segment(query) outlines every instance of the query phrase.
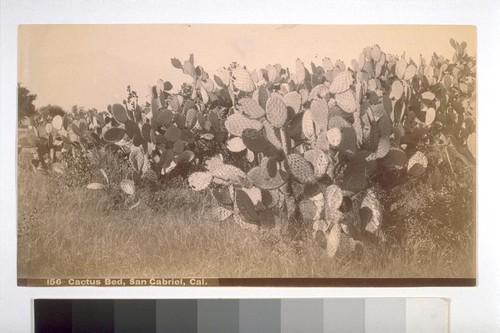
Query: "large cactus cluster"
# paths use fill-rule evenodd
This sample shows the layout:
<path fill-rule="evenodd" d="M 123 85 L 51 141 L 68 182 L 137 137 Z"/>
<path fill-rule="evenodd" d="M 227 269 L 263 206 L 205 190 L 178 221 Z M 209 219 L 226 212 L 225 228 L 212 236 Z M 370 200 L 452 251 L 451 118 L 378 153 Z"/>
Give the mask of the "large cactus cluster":
<path fill-rule="evenodd" d="M 474 129 L 471 93 L 475 88 L 475 62 L 465 54 L 465 44 L 459 44 L 451 40 L 456 52 L 452 62 L 436 55 L 428 65 L 422 58 L 419 66 L 413 61 L 384 54 L 378 45 L 365 48 L 349 69 L 340 61 L 334 63 L 326 57 L 321 66 L 311 63 L 311 71 L 297 59 L 295 75 L 277 65 L 268 65 L 265 69 L 250 71 L 236 64 L 217 72 L 226 80 L 214 77 L 233 99 L 234 106 L 225 122 L 225 127 L 229 134 L 227 146 L 230 151 L 243 156 L 256 165 L 249 170 L 241 170 L 226 164 L 220 155 L 206 162 L 206 171 L 192 174 L 189 179 L 190 186 L 197 191 L 210 188 L 219 205 L 212 210 L 214 219 L 223 220 L 233 216 L 237 223 L 251 230 L 268 229 L 292 220 L 300 220 L 314 232 L 316 237 L 326 248 L 328 255 L 334 256 L 342 242 L 351 239 L 357 240 L 384 239 L 381 229 L 383 210 L 372 181 L 373 176 L 381 172 L 419 176 L 425 172 L 428 164 L 426 155 L 417 149 L 419 141 L 432 139 L 432 131 L 460 138 L 459 145 L 463 146 Z"/>
<path fill-rule="evenodd" d="M 221 221 L 231 218 L 242 227 L 254 231 L 281 232 L 293 223 L 303 225 L 325 247 L 329 256 L 334 256 L 343 242 L 352 245 L 353 241 L 378 240 L 383 239 L 382 229 L 383 211 L 374 177 L 381 173 L 418 177 L 426 172 L 428 160 L 420 145 L 449 138 L 466 155 L 473 155 L 475 150 L 471 143 L 475 128 L 475 59 L 465 52 L 466 45 L 450 40 L 456 54 L 451 61 L 434 54 L 430 62 L 420 59 L 419 64 L 403 55 L 399 57 L 386 54 L 376 45 L 366 48 L 348 67 L 342 62 L 324 58 L 321 65 L 312 63 L 307 68 L 301 60 L 296 60 L 295 72 L 278 64 L 252 71 L 236 63 L 219 69 L 212 77 L 200 66 L 195 67 L 193 55 L 183 63 L 174 57 L 170 63 L 192 78 L 188 92 L 171 93 L 172 84 L 160 80 L 152 87 L 148 102 L 142 107 L 130 100 L 110 106 L 107 112 L 86 114 L 81 120 L 57 116 L 44 127 L 23 138 L 22 145 L 36 148 L 40 168 L 46 168 L 44 154 L 50 155 L 52 169 L 57 172 L 64 167 L 57 161 L 56 152 L 61 149 L 105 149 L 124 152 L 128 156 L 132 176 L 122 181 L 121 187 L 128 195 L 135 195 L 134 185 L 144 180 L 155 181 L 180 165 L 201 164 L 188 177 L 189 186 L 196 191 L 209 190 L 217 204 L 211 210 L 212 219 Z M 197 156 L 192 149 L 199 141 L 218 141 L 233 155 Z M 238 167 L 230 161 L 246 159 L 245 167 Z M 90 184 L 88 188 L 105 189 L 105 185 Z"/>

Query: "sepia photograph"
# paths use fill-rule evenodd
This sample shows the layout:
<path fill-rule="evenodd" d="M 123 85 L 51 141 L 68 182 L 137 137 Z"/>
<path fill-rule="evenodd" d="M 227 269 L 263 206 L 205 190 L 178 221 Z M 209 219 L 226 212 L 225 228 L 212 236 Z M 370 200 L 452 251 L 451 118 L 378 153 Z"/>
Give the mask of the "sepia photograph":
<path fill-rule="evenodd" d="M 476 27 L 461 25 L 334 25 L 114 24 L 26 24 L 18 26 L 17 81 L 17 284 L 21 286 L 470 286 L 476 286 Z"/>

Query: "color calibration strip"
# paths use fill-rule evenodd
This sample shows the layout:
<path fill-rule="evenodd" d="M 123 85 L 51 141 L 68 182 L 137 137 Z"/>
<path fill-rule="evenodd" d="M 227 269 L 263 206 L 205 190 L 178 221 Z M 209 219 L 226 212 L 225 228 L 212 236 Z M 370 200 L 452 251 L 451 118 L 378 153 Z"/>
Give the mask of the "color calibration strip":
<path fill-rule="evenodd" d="M 411 333 L 415 332 L 442 333 L 448 332 L 448 318 L 449 304 L 447 300 L 438 298 L 337 298 L 333 299 L 185 299 L 159 300 L 90 300 L 38 299 L 34 301 L 34 324 L 36 333 L 57 333 L 61 332 L 84 333 L 211 333 L 312 333 L 347 332 L 351 333 L 364 332 L 372 333 L 400 332 Z"/>

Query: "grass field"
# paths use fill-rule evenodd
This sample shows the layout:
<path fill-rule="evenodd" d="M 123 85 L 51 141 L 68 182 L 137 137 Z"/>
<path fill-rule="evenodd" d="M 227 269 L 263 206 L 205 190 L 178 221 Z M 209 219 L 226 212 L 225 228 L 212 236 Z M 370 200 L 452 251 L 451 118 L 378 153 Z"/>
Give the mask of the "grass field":
<path fill-rule="evenodd" d="M 105 192 L 87 190 L 85 186 L 67 187 L 52 174 L 34 173 L 29 167 L 25 156 L 20 154 L 18 169 L 18 278 L 117 277 L 372 277 L 414 278 L 421 277 L 463 278 L 475 277 L 475 258 L 473 188 L 464 188 L 458 197 L 450 194 L 451 189 L 433 190 L 429 182 L 414 183 L 388 194 L 386 205 L 386 223 L 384 227 L 388 241 L 382 245 L 368 245 L 353 254 L 347 253 L 334 259 L 329 258 L 310 236 L 298 243 L 285 236 L 279 237 L 249 232 L 236 225 L 232 219 L 219 223 L 206 220 L 206 209 L 211 203 L 211 196 L 206 192 L 196 193 L 180 187 L 157 193 L 158 207 L 153 203 L 143 204 L 132 210 L 112 206 Z"/>

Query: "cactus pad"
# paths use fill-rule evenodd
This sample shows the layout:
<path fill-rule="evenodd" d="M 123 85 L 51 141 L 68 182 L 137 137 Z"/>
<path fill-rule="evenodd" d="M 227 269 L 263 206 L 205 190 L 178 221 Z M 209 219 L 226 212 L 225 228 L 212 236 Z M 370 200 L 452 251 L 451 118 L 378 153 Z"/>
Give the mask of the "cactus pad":
<path fill-rule="evenodd" d="M 268 148 L 269 144 L 264 133 L 260 131 L 253 129 L 245 129 L 242 133 L 242 139 L 247 148 L 256 153 L 264 151 Z"/>
<path fill-rule="evenodd" d="M 195 156 L 193 152 L 189 150 L 186 150 L 181 153 L 175 158 L 177 164 L 178 163 L 188 163 L 194 160 Z"/>
<path fill-rule="evenodd" d="M 87 122 L 83 119 L 80 119 L 78 123 L 79 130 L 80 132 L 80 136 L 84 135 L 86 131 L 88 126 Z"/>
<path fill-rule="evenodd" d="M 200 81 L 201 85 L 206 91 L 207 92 L 213 92 L 215 87 L 214 83 L 211 79 L 207 78 L 206 80 L 202 80 Z"/>
<path fill-rule="evenodd" d="M 346 127 L 350 128 L 351 126 L 352 128 L 352 124 L 347 121 L 347 120 L 340 116 L 333 116 L 332 118 L 331 116 L 328 122 L 328 129 L 330 129 L 336 127 L 340 129 Z"/>
<path fill-rule="evenodd" d="M 407 81 L 408 81 L 412 80 L 416 73 L 417 69 L 415 65 L 411 64 L 406 68 L 405 73 L 403 79 Z"/>
<path fill-rule="evenodd" d="M 176 126 L 174 125 L 172 125 L 168 127 L 164 134 L 165 138 L 166 139 L 171 142 L 174 142 L 180 139 L 181 134 L 181 130 Z"/>
<path fill-rule="evenodd" d="M 339 107 L 344 111 L 348 113 L 352 113 L 357 110 L 356 109 L 356 103 L 354 95 L 352 91 L 350 90 L 345 91 L 345 92 L 338 94 L 335 95 L 335 99 Z"/>
<path fill-rule="evenodd" d="M 220 187 L 218 187 L 211 190 L 212 195 L 219 204 L 224 205 L 231 205 L 233 204 L 233 200 L 231 197 L 230 191 L 228 187 L 224 186 Z"/>
<path fill-rule="evenodd" d="M 380 60 L 381 56 L 381 50 L 379 46 L 380 45 L 374 45 L 371 49 L 371 56 L 374 61 L 377 62 Z"/>
<path fill-rule="evenodd" d="M 57 130 L 61 130 L 63 125 L 63 119 L 60 115 L 56 115 L 52 120 L 51 125 L 52 123 L 53 128 Z"/>
<path fill-rule="evenodd" d="M 357 149 L 357 138 L 356 133 L 353 127 L 347 127 L 342 129 L 342 138 L 340 143 L 337 147 L 337 149 L 347 156 L 351 157 L 356 153 Z"/>
<path fill-rule="evenodd" d="M 245 69 L 239 66 L 235 67 L 237 68 L 232 69 L 231 73 L 233 77 L 234 86 L 238 89 L 245 92 L 253 92 L 256 88 L 254 83 L 249 72 Z"/>
<path fill-rule="evenodd" d="M 167 150 L 163 150 L 160 156 L 160 158 L 158 164 L 162 167 L 168 167 L 174 159 L 175 154 L 174 153 L 171 149 Z"/>
<path fill-rule="evenodd" d="M 356 193 L 362 190 L 368 182 L 376 167 L 376 161 L 367 161 L 365 157 L 369 156 L 369 152 L 365 151 L 360 151 L 348 163 L 344 172 L 343 182 L 342 189 L 348 192 Z"/>
<path fill-rule="evenodd" d="M 324 176 L 327 170 L 328 166 L 330 162 L 330 159 L 326 153 L 321 150 L 317 149 L 312 149 L 304 152 L 304 158 L 313 165 L 314 170 L 314 174 L 316 178 L 320 178 Z"/>
<path fill-rule="evenodd" d="M 308 97 L 308 100 L 312 101 L 313 100 L 320 99 L 324 99 L 328 93 L 329 92 L 329 88 L 323 84 L 318 84 L 312 89 Z"/>
<path fill-rule="evenodd" d="M 185 127 L 186 123 L 186 118 L 183 114 L 179 113 L 175 113 L 173 118 L 175 123 L 179 129 L 183 129 Z"/>
<path fill-rule="evenodd" d="M 321 211 L 313 201 L 308 199 L 304 199 L 306 200 L 302 200 L 299 204 L 299 209 L 303 219 L 308 221 L 312 221 L 317 220 L 321 218 Z"/>
<path fill-rule="evenodd" d="M 226 119 L 225 124 L 226 128 L 231 135 L 237 136 L 241 136 L 243 131 L 249 128 L 257 130 L 261 130 L 263 126 L 261 122 L 257 120 L 247 118 L 239 113 L 236 113 L 231 115 Z"/>
<path fill-rule="evenodd" d="M 246 149 L 247 148 L 243 141 L 241 137 L 234 137 L 229 140 L 228 140 L 226 145 L 227 145 L 228 150 L 235 153 L 240 152 Z"/>
<path fill-rule="evenodd" d="M 424 76 L 427 78 L 429 82 L 431 82 L 434 75 L 434 68 L 432 66 L 428 65 L 424 68 Z"/>
<path fill-rule="evenodd" d="M 405 59 L 403 58 L 396 63 L 395 72 L 397 77 L 402 80 L 404 78 L 407 67 L 407 63 Z"/>
<path fill-rule="evenodd" d="M 192 143 L 195 141 L 196 137 L 196 135 L 190 130 L 186 128 L 181 131 L 180 141 L 181 140 L 182 140 L 188 144 Z"/>
<path fill-rule="evenodd" d="M 123 139 L 126 133 L 124 129 L 116 127 L 114 127 L 109 129 L 104 133 L 103 137 L 106 142 L 109 142 L 116 143 Z"/>
<path fill-rule="evenodd" d="M 424 153 L 418 151 L 413 155 L 411 156 L 408 162 L 408 167 L 407 169 L 409 174 L 414 176 L 418 176 L 424 173 L 426 168 L 427 168 L 428 163 L 427 158 Z"/>
<path fill-rule="evenodd" d="M 315 183 L 314 170 L 312 166 L 305 158 L 298 154 L 294 153 L 287 156 L 288 166 L 289 164 L 290 171 L 294 177 L 297 181 L 303 184 L 311 184 Z"/>
<path fill-rule="evenodd" d="M 120 187 L 124 193 L 125 193 L 132 196 L 135 194 L 135 186 L 133 181 L 128 179 L 127 179 L 120 181 Z"/>
<path fill-rule="evenodd" d="M 219 222 L 221 222 L 229 218 L 229 217 L 233 215 L 233 212 L 230 210 L 223 207 L 213 207 L 210 212 L 211 218 L 216 221 Z"/>
<path fill-rule="evenodd" d="M 428 108 L 426 112 L 425 121 L 426 125 L 429 125 L 433 123 L 435 119 L 436 115 L 436 111 L 435 109 L 431 107 L 432 108 Z"/>
<path fill-rule="evenodd" d="M 219 154 L 212 157 L 205 162 L 205 167 L 206 165 L 207 170 L 215 169 L 223 165 L 224 165 L 222 156 L 219 156 L 222 154 Z"/>
<path fill-rule="evenodd" d="M 265 109 L 267 101 L 269 98 L 269 92 L 266 87 L 267 86 L 261 85 L 258 90 L 257 89 L 252 97 L 257 100 L 260 106 L 264 109 Z"/>
<path fill-rule="evenodd" d="M 261 189 L 270 190 L 279 188 L 285 184 L 286 175 L 283 171 L 279 170 L 274 177 L 270 176 L 265 166 L 259 166 L 255 167 L 248 172 L 248 179 L 257 187 Z"/>
<path fill-rule="evenodd" d="M 175 95 L 170 95 L 168 99 L 168 104 L 171 109 L 173 112 L 177 112 L 178 111 L 180 106 L 180 102 L 177 96 Z"/>
<path fill-rule="evenodd" d="M 213 110 L 211 110 L 209 114 L 209 118 L 210 124 L 213 130 L 217 132 L 219 132 L 220 128 L 219 119 L 217 113 Z"/>
<path fill-rule="evenodd" d="M 195 172 L 188 177 L 188 183 L 190 188 L 196 191 L 200 191 L 205 189 L 211 184 L 213 177 L 210 173 L 206 172 Z"/>
<path fill-rule="evenodd" d="M 183 152 L 184 150 L 185 143 L 181 140 L 177 140 L 174 144 L 173 149 L 174 153 L 179 154 Z"/>
<path fill-rule="evenodd" d="M 125 130 L 127 135 L 131 138 L 132 138 L 137 135 L 137 136 L 141 137 L 141 131 L 139 127 L 136 122 L 131 120 L 127 120 L 127 121 L 125 124 Z"/>
<path fill-rule="evenodd" d="M 236 167 L 231 165 L 226 164 L 222 163 L 207 163 L 207 169 L 209 173 L 210 173 L 215 177 L 226 181 L 235 182 L 240 182 L 241 180 L 246 178 L 246 174 L 243 171 Z"/>
<path fill-rule="evenodd" d="M 182 67 L 183 73 L 187 74 L 193 77 L 194 78 L 197 76 L 196 71 L 192 62 L 190 61 L 185 61 Z"/>
<path fill-rule="evenodd" d="M 315 139 L 316 134 L 315 125 L 312 115 L 312 113 L 310 109 L 307 110 L 303 112 L 302 121 L 301 125 L 302 133 L 307 140 L 310 141 L 314 141 Z"/>
<path fill-rule="evenodd" d="M 73 122 L 72 122 L 70 126 L 71 129 L 74 134 L 78 136 L 80 136 L 83 134 L 80 131 L 78 124 L 79 123 Z M 38 134 L 39 136 L 39 133 Z"/>
<path fill-rule="evenodd" d="M 197 121 L 197 114 L 198 112 L 193 107 L 186 112 L 186 125 L 185 125 L 188 129 L 192 129 L 195 125 Z"/>
<path fill-rule="evenodd" d="M 49 134 L 53 131 L 53 127 L 51 123 L 47 123 L 45 126 L 45 131 L 48 135 Z"/>
<path fill-rule="evenodd" d="M 290 138 L 296 141 L 304 140 L 305 138 L 302 127 L 303 115 L 304 117 L 305 112 L 300 112 L 292 117 L 290 121 L 287 125 L 287 130 L 286 132 Z M 312 121 L 312 118 L 309 119 Z"/>
<path fill-rule="evenodd" d="M 333 127 L 327 131 L 327 138 L 330 145 L 335 148 L 339 146 L 341 142 L 342 138 L 342 133 L 340 129 L 336 127 Z"/>
<path fill-rule="evenodd" d="M 173 121 L 174 115 L 171 110 L 167 110 L 165 111 L 159 112 L 155 119 L 158 124 L 162 126 L 168 127 L 171 126 Z"/>
<path fill-rule="evenodd" d="M 280 98 L 273 96 L 267 100 L 266 107 L 266 116 L 268 120 L 274 127 L 279 128 L 283 127 L 286 122 L 287 118 L 287 110 L 286 106 Z"/>
<path fill-rule="evenodd" d="M 388 153 L 390 149 L 390 141 L 389 137 L 384 136 L 379 139 L 377 150 L 376 153 L 376 158 L 379 159 L 385 157 Z"/>
<path fill-rule="evenodd" d="M 305 79 L 306 75 L 306 70 L 302 61 L 299 60 L 301 59 L 297 59 L 296 62 L 296 70 L 297 84 L 298 84 L 302 83 Z"/>
<path fill-rule="evenodd" d="M 124 106 L 120 104 L 114 104 L 112 107 L 112 112 L 114 117 L 117 121 L 121 123 L 125 123 L 128 119 L 127 112 Z"/>
<path fill-rule="evenodd" d="M 266 111 L 260 106 L 258 102 L 250 98 L 243 98 L 238 101 L 238 108 L 243 114 L 252 119 L 257 119 L 263 117 L 266 113 Z"/>
<path fill-rule="evenodd" d="M 278 149 L 282 149 L 282 147 L 280 139 L 277 134 L 275 129 L 265 118 L 262 123 L 264 127 L 267 140 L 276 148 Z"/>
<path fill-rule="evenodd" d="M 151 125 L 147 123 L 145 123 L 144 125 L 143 123 L 141 130 L 142 136 L 146 142 L 151 142 L 152 138 L 151 137 L 151 133 L 155 133 L 154 132 Z"/>
<path fill-rule="evenodd" d="M 132 166 L 135 171 L 139 173 L 140 173 L 144 164 L 145 158 L 144 154 L 140 148 L 131 148 L 131 151 L 129 155 L 129 162 Z"/>
<path fill-rule="evenodd" d="M 334 184 L 333 184 L 329 186 L 328 186 L 325 191 L 325 196 L 326 206 L 330 211 L 334 211 L 339 209 L 341 205 L 343 200 L 343 196 L 341 188 Z"/>
<path fill-rule="evenodd" d="M 346 70 L 337 74 L 333 79 L 333 80 L 330 86 L 329 91 L 334 94 L 338 94 L 343 93 L 348 90 L 353 83 L 354 81 L 351 72 Z"/>
<path fill-rule="evenodd" d="M 222 88 L 224 88 L 228 86 L 230 81 L 230 75 L 228 70 L 224 68 L 219 68 L 214 76 L 215 82 Z"/>
<path fill-rule="evenodd" d="M 371 220 L 373 216 L 373 213 L 371 209 L 365 206 L 366 207 L 361 207 L 359 210 L 359 220 L 361 225 L 364 226 L 368 225 L 368 224 Z"/>
<path fill-rule="evenodd" d="M 403 84 L 398 80 L 396 80 L 392 83 L 391 90 L 389 97 L 394 100 L 398 100 L 402 97 L 404 90 Z"/>
<path fill-rule="evenodd" d="M 252 201 L 248 194 L 242 190 L 236 190 L 236 194 L 235 201 L 238 211 L 242 214 L 245 219 L 252 222 L 257 223 L 259 219 L 258 214 Z"/>
<path fill-rule="evenodd" d="M 296 114 L 300 112 L 302 101 L 302 96 L 297 92 L 291 92 L 283 96 L 283 101 L 286 106 L 292 108 L 293 110 Z"/>
<path fill-rule="evenodd" d="M 269 82 L 274 83 L 277 81 L 278 77 L 278 71 L 276 67 L 277 66 L 269 65 L 271 64 L 267 65 L 265 69 L 267 70 L 267 75 Z"/>
<path fill-rule="evenodd" d="M 310 108 L 310 110 L 312 118 L 316 125 L 316 127 L 323 131 L 326 131 L 328 124 L 328 120 L 329 112 L 327 102 L 323 99 L 317 99 L 312 101 Z"/>
<path fill-rule="evenodd" d="M 436 97 L 435 94 L 429 91 L 426 91 L 421 94 L 422 100 L 427 101 L 432 101 L 437 98 Z"/>

